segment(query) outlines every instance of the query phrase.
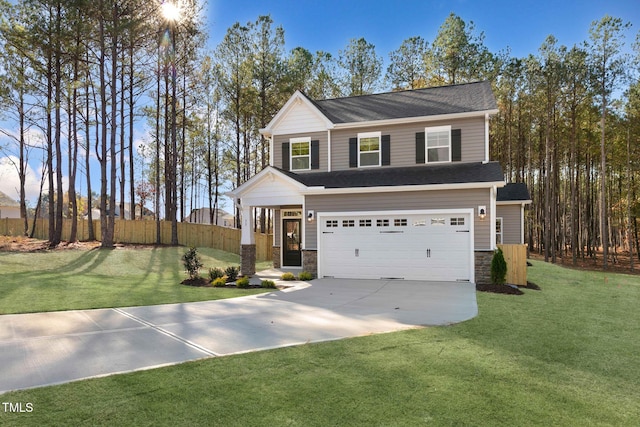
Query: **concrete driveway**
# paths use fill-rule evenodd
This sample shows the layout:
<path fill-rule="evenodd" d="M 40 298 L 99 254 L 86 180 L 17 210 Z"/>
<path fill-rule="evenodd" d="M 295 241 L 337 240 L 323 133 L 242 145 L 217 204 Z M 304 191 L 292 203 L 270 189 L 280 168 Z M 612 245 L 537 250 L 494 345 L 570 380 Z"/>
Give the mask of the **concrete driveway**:
<path fill-rule="evenodd" d="M 422 326 L 450 324 L 470 319 L 477 315 L 475 285 L 468 283 L 449 283 L 385 280 L 353 280 L 321 279 L 308 284 L 301 282 L 289 290 L 226 300 L 138 307 L 11 315 L 0 316 L 0 392 L 62 383 L 82 379 L 169 365 L 203 358 L 408 329 Z"/>

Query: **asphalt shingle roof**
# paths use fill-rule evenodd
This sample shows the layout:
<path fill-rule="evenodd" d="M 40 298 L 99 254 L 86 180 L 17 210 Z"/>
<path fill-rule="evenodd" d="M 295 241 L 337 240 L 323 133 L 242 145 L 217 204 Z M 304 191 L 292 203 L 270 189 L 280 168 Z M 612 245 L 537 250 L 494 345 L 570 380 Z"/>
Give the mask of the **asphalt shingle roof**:
<path fill-rule="evenodd" d="M 493 110 L 497 108 L 496 102 L 489 81 L 479 82 L 386 93 L 313 101 L 314 105 L 330 120 L 335 124 L 405 118 Z"/>
<path fill-rule="evenodd" d="M 436 165 L 422 165 L 406 167 L 392 167 L 342 170 L 338 171 L 297 174 L 279 169 L 278 170 L 284 174 L 309 187 L 344 188 L 413 185 L 426 185 L 494 182 L 503 181 L 502 168 L 498 162 L 480 163 L 457 163 L 452 163 Z"/>
<path fill-rule="evenodd" d="M 526 184 L 522 183 L 508 183 L 504 187 L 498 188 L 497 195 L 497 201 L 526 201 L 530 200 L 530 195 Z"/>
<path fill-rule="evenodd" d="M 0 206 L 10 207 L 14 207 L 19 206 L 19 203 L 4 193 L 0 191 Z"/>

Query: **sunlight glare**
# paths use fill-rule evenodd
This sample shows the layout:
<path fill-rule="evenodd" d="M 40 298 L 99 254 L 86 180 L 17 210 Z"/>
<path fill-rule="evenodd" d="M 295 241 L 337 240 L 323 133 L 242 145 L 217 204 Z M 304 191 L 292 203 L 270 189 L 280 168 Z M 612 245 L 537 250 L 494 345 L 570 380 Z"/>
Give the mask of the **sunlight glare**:
<path fill-rule="evenodd" d="M 180 18 L 180 11 L 177 5 L 169 1 L 165 1 L 162 5 L 162 14 L 164 18 L 168 21 L 173 22 L 177 22 Z"/>

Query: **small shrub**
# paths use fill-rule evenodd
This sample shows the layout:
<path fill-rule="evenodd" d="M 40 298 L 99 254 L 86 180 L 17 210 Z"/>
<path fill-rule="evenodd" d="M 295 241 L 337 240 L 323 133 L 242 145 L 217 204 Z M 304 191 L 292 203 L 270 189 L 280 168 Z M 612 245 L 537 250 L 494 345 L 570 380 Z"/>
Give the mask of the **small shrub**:
<path fill-rule="evenodd" d="M 244 289 L 249 288 L 250 284 L 250 279 L 247 277 L 242 277 L 236 281 L 236 287 Z"/>
<path fill-rule="evenodd" d="M 232 266 L 230 266 L 225 269 L 225 273 L 227 277 L 227 281 L 232 282 L 236 280 L 240 272 L 240 267 Z"/>
<path fill-rule="evenodd" d="M 226 278 L 225 276 L 214 279 L 212 282 L 212 286 L 215 287 L 225 287 L 227 282 L 226 283 Z"/>
<path fill-rule="evenodd" d="M 276 287 L 275 282 L 271 280 L 262 280 L 261 282 L 261 286 L 262 288 L 275 289 Z"/>
<path fill-rule="evenodd" d="M 190 279 L 194 279 L 199 278 L 199 270 L 203 265 L 197 253 L 197 249 L 194 247 L 190 247 L 185 254 L 181 257 L 186 271 Z"/>
<path fill-rule="evenodd" d="M 298 280 L 304 281 L 308 281 L 313 279 L 313 275 L 309 272 L 301 272 L 298 276 Z"/>
<path fill-rule="evenodd" d="M 282 274 L 281 279 L 285 281 L 292 281 L 296 279 L 295 275 L 294 274 L 290 272 L 287 272 Z"/>
<path fill-rule="evenodd" d="M 224 277 L 225 273 L 224 272 L 221 268 L 216 268 L 218 267 L 209 269 L 209 277 L 212 282 L 216 279 Z"/>
<path fill-rule="evenodd" d="M 494 253 L 491 264 L 491 269 L 490 273 L 491 277 L 491 282 L 494 284 L 501 285 L 506 283 L 507 266 L 502 250 L 498 248 Z"/>

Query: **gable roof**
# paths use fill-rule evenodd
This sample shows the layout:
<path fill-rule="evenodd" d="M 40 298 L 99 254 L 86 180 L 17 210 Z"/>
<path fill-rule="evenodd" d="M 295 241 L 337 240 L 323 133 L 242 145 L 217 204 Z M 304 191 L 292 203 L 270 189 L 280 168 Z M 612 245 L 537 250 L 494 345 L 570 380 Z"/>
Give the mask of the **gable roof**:
<path fill-rule="evenodd" d="M 504 187 L 498 188 L 496 202 L 531 202 L 531 200 L 528 189 L 525 183 L 507 183 Z"/>
<path fill-rule="evenodd" d="M 457 163 L 426 166 L 422 165 L 415 166 L 361 169 L 357 169 L 301 174 L 297 174 L 276 168 L 275 169 L 293 179 L 308 187 L 341 188 L 352 188 L 398 186 L 427 185 L 503 182 L 502 168 L 498 162 L 492 162 L 484 163 L 479 162 L 475 163 Z"/>
<path fill-rule="evenodd" d="M 404 118 L 489 111 L 498 109 L 489 81 L 479 82 L 384 93 L 351 97 L 312 101 L 316 106 L 332 123 L 337 124 L 396 119 Z"/>
<path fill-rule="evenodd" d="M 4 193 L 0 191 L 0 206 L 9 207 L 16 207 L 21 205 L 16 201 Z"/>

